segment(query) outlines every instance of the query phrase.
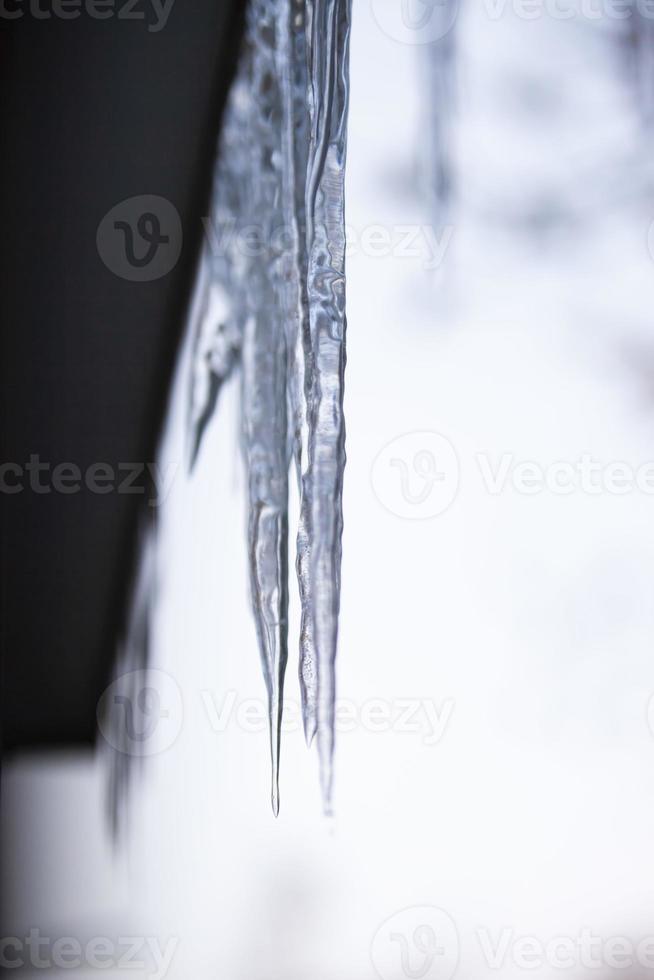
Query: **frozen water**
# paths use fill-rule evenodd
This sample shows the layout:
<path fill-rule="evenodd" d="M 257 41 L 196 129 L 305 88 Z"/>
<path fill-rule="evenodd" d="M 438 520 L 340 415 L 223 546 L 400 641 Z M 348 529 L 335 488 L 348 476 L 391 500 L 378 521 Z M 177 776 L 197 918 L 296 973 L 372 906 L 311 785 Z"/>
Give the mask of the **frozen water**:
<path fill-rule="evenodd" d="M 344 182 L 348 88 L 349 0 L 275 0 L 253 0 L 249 7 L 244 44 L 221 135 L 209 232 L 199 275 L 203 298 L 197 319 L 190 400 L 190 459 L 196 461 L 203 435 L 223 385 L 240 356 L 242 363 L 242 412 L 243 446 L 248 476 L 248 547 L 252 601 L 269 703 L 274 812 L 279 808 L 278 780 L 284 677 L 287 659 L 288 610 L 288 473 L 292 455 L 299 471 L 300 505 L 296 560 L 302 609 L 300 668 L 305 729 L 308 741 L 317 735 L 325 809 L 330 808 L 333 743 L 336 652 L 340 590 L 343 473 L 345 461 L 343 403 L 345 356 L 345 271 Z M 254 230 L 254 242 L 244 245 L 243 230 Z"/>

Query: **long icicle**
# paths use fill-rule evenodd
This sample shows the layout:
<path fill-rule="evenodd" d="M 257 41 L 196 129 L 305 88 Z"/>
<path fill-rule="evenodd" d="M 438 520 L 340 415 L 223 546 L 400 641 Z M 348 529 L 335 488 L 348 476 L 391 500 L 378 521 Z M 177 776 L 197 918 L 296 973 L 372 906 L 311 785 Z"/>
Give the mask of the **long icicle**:
<path fill-rule="evenodd" d="M 276 816 L 279 810 L 279 762 L 284 678 L 287 660 L 288 612 L 288 483 L 289 461 L 287 399 L 288 352 L 283 303 L 285 243 L 278 230 L 283 229 L 284 217 L 280 189 L 283 179 L 283 156 L 282 147 L 283 119 L 282 94 L 277 69 L 278 26 L 275 6 L 267 0 L 253 0 L 250 10 L 251 43 L 256 54 L 252 62 L 253 101 L 250 202 L 261 229 L 260 260 L 252 265 L 248 287 L 248 315 L 243 344 L 243 422 L 244 446 L 248 477 L 248 547 L 252 602 L 268 699 L 272 773 L 272 807 Z"/>
<path fill-rule="evenodd" d="M 309 153 L 305 197 L 308 267 L 307 288 L 310 326 L 302 336 L 308 437 L 307 463 L 301 479 L 300 527 L 298 537 L 298 571 L 308 600 L 304 613 L 309 625 L 310 665 L 302 664 L 303 678 L 313 677 L 313 686 L 307 685 L 305 711 L 311 723 L 315 700 L 315 719 L 324 810 L 331 812 L 334 735 L 335 667 L 340 601 L 343 473 L 345 462 L 345 430 L 343 408 L 346 321 L 345 316 L 345 240 L 344 199 L 350 20 L 350 0 L 307 0 L 308 105 L 310 125 Z"/>
<path fill-rule="evenodd" d="M 280 22 L 279 69 L 282 85 L 284 108 L 284 207 L 287 226 L 290 232 L 287 305 L 287 335 L 291 363 L 289 373 L 289 416 L 291 425 L 290 438 L 298 475 L 299 491 L 302 496 L 302 477 L 307 468 L 309 448 L 308 383 L 312 373 L 310 365 L 305 364 L 305 349 L 309 349 L 308 253 L 305 201 L 309 146 L 307 35 L 307 11 L 304 0 L 284 0 L 280 5 Z M 316 732 L 317 675 L 312 629 L 313 621 L 311 601 L 310 544 L 305 524 L 301 521 L 298 534 L 296 563 L 301 604 L 299 675 L 304 728 L 307 741 L 310 745 Z"/>

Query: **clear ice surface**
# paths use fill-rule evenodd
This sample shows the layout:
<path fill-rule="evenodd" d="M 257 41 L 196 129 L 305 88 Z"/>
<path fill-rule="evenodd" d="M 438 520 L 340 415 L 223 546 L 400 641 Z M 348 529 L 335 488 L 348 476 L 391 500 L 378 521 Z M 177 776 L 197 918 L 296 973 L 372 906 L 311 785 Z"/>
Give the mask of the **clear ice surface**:
<path fill-rule="evenodd" d="M 205 301 L 197 324 L 189 409 L 189 457 L 193 466 L 223 383 L 240 360 L 242 370 L 242 437 L 248 488 L 248 553 L 252 604 L 269 704 L 273 810 L 277 814 L 281 719 L 288 630 L 288 483 L 291 460 L 295 459 L 300 499 L 296 562 L 301 604 L 300 647 L 300 682 L 306 738 L 317 741 L 324 808 L 331 809 L 336 655 L 340 591 L 343 473 L 345 463 L 343 401 L 345 357 L 345 269 L 344 186 L 348 89 L 350 0 L 250 0 L 243 49 L 224 118 L 215 173 L 213 199 L 202 263 L 205 270 Z M 209 291 L 219 290 L 224 316 L 217 319 Z"/>

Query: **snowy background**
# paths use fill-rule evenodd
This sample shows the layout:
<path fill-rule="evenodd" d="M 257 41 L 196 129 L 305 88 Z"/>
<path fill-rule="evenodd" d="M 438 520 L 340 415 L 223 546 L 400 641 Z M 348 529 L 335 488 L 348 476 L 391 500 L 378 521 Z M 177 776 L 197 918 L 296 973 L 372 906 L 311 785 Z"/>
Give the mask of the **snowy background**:
<path fill-rule="evenodd" d="M 184 467 L 188 349 L 180 368 L 162 460 L 175 478 L 160 511 L 159 589 L 154 624 L 154 663 L 167 713 L 133 786 L 129 831 L 117 854 L 102 834 L 103 761 L 75 758 L 25 760 L 9 770 L 5 787 L 5 863 L 16 936 L 35 924 L 55 935 L 145 935 L 178 940 L 169 977 L 236 980 L 380 980 L 613 976 L 612 970 L 584 965 L 581 936 L 634 940 L 654 935 L 654 739 L 647 716 L 654 680 L 654 264 L 647 242 L 654 213 L 652 149 L 635 75 L 634 18 L 521 16 L 523 5 L 475 0 L 456 10 L 451 31 L 438 45 L 413 43 L 390 0 L 354 0 L 347 191 L 348 269 L 347 469 L 334 819 L 322 817 L 315 753 L 306 749 L 298 718 L 296 587 L 292 580 L 292 625 L 279 820 L 271 816 L 263 686 L 247 590 L 243 477 L 238 444 L 238 378 L 225 390 L 191 481 Z M 455 187 L 449 206 L 438 209 L 425 183 L 434 126 L 446 131 Z M 455 45 L 455 75 L 428 68 L 445 44 Z M 565 944 L 526 961 L 524 939 Z M 453 109 L 435 116 L 439 84 Z M 593 463 L 592 480 L 578 469 L 584 459 Z"/>

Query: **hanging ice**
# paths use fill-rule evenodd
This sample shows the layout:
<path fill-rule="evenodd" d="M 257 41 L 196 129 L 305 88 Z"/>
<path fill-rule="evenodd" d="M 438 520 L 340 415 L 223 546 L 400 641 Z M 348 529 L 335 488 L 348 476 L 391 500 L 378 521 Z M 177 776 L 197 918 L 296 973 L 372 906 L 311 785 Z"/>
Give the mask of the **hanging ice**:
<path fill-rule="evenodd" d="M 346 65 L 337 54 L 348 52 L 349 16 L 346 0 L 334 0 L 309 6 L 308 42 L 310 136 L 305 198 L 306 222 L 308 321 L 301 334 L 306 425 L 303 429 L 301 464 L 301 509 L 298 542 L 298 573 L 301 584 L 304 623 L 301 662 L 305 707 L 305 723 L 309 737 L 317 733 L 323 795 L 327 809 L 330 805 L 334 723 L 334 675 L 340 594 L 342 515 L 342 484 L 345 459 L 343 401 L 345 358 L 344 179 L 348 86 Z"/>
<path fill-rule="evenodd" d="M 432 43 L 418 46 L 421 54 L 420 67 L 423 84 L 428 97 L 423 101 L 425 114 L 424 127 L 425 137 L 421 144 L 421 181 L 424 197 L 428 201 L 432 217 L 439 224 L 446 219 L 451 202 L 453 187 L 452 133 L 453 109 L 456 102 L 455 79 L 456 57 L 456 32 L 455 28 L 460 0 L 440 0 L 429 7 L 431 27 L 435 34 Z"/>
<path fill-rule="evenodd" d="M 109 780 L 107 790 L 107 814 L 113 835 L 117 835 L 125 817 L 125 805 L 132 764 L 140 757 L 139 735 L 132 726 L 133 720 L 127 714 L 132 708 L 147 716 L 149 707 L 148 667 L 150 650 L 150 623 L 157 586 L 156 561 L 156 525 L 153 513 L 146 511 L 141 517 L 138 532 L 138 559 L 134 569 L 129 601 L 118 647 L 113 682 L 106 690 L 98 705 L 98 725 L 104 736 L 103 745 L 109 756 Z"/>
<path fill-rule="evenodd" d="M 248 546 L 252 601 L 269 704 L 274 812 L 278 811 L 278 782 L 282 697 L 287 654 L 288 558 L 288 475 L 291 457 L 295 457 L 300 493 L 300 517 L 297 538 L 297 569 L 301 600 L 300 675 L 305 731 L 309 742 L 317 735 L 324 808 L 330 810 L 334 737 L 334 669 L 339 611 L 344 453 L 343 387 L 345 360 L 344 180 L 348 86 L 350 0 L 251 0 L 240 64 L 227 107 L 216 167 L 213 203 L 204 258 L 207 303 L 198 323 L 190 403 L 190 456 L 193 463 L 223 383 L 240 356 L 242 363 L 243 446 L 248 480 Z M 212 319 L 209 290 L 220 290 L 226 315 L 219 323 Z"/>

